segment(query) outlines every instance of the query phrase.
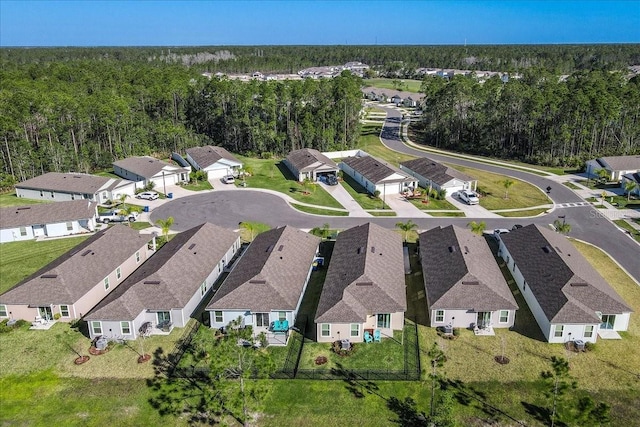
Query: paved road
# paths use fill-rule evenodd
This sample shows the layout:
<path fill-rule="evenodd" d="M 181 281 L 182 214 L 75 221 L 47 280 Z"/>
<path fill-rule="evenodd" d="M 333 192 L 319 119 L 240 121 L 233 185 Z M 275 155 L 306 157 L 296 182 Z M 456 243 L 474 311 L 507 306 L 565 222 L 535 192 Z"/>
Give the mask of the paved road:
<path fill-rule="evenodd" d="M 151 214 L 151 221 L 172 216 L 175 220 L 173 230 L 183 231 L 207 221 L 229 228 L 237 228 L 241 221 L 257 221 L 273 226 L 290 225 L 307 230 L 328 223 L 333 228 L 347 228 L 368 222 L 373 222 L 387 228 L 395 228 L 395 223 L 408 219 L 399 217 L 372 217 L 368 218 L 348 217 L 325 217 L 306 214 L 292 209 L 282 198 L 250 189 L 243 189 L 236 191 L 214 191 L 173 200 L 154 209 Z M 506 218 L 481 218 L 487 225 L 487 229 L 510 228 L 516 223 L 525 225 L 531 223 L 547 226 L 563 214 L 572 227 L 571 236 L 593 243 L 607 251 L 640 283 L 640 245 L 620 232 L 611 222 L 595 209 L 589 206 L 576 206 L 557 209 L 549 215 L 528 219 Z M 569 189 L 562 185 L 538 175 L 497 166 L 434 154 L 427 154 L 436 160 L 472 167 L 511 176 L 530 182 L 542 189 L 552 185 L 551 197 L 555 203 L 579 203 L 583 200 Z M 397 151 L 423 157 L 425 153 L 406 146 L 399 139 L 400 112 L 388 109 L 389 117 L 385 124 L 381 137 L 385 145 Z M 411 218 L 421 230 L 452 224 L 465 228 L 472 218 L 442 218 Z"/>

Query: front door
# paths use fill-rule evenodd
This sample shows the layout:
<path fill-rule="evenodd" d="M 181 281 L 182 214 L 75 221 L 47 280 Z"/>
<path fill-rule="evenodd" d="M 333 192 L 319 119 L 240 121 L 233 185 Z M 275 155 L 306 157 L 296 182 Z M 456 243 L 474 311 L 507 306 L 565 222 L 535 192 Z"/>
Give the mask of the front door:
<path fill-rule="evenodd" d="M 52 310 L 50 306 L 47 306 L 43 307 L 38 307 L 39 313 L 40 316 L 44 319 L 48 320 L 52 320 L 53 318 Z"/>
<path fill-rule="evenodd" d="M 270 325 L 270 322 L 269 313 L 255 313 L 254 334 L 258 334 L 261 332 L 267 332 Z"/>
<path fill-rule="evenodd" d="M 615 320 L 615 315 L 602 315 L 600 329 L 604 329 L 611 330 L 614 328 Z"/>
<path fill-rule="evenodd" d="M 45 234 L 45 229 L 44 225 L 34 225 L 33 228 L 34 237 L 38 237 L 46 235 Z"/>
<path fill-rule="evenodd" d="M 171 319 L 170 312 L 166 311 L 161 311 L 163 312 L 157 312 L 157 316 L 158 324 L 163 324 L 170 323 L 171 321 Z"/>
<path fill-rule="evenodd" d="M 477 326 L 479 329 L 483 329 L 489 326 L 490 326 L 491 318 L 491 312 L 478 312 L 477 315 Z"/>

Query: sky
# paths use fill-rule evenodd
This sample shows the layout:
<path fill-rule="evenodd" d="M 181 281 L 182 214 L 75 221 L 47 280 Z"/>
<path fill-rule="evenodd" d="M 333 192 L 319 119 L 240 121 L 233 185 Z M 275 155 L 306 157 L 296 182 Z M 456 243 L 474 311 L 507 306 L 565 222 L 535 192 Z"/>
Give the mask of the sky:
<path fill-rule="evenodd" d="M 628 43 L 640 43 L 640 0 L 524 1 L 441 0 L 409 1 L 230 1 L 142 1 L 138 0 L 106 1 L 83 0 L 67 1 L 0 0 L 0 46 L 173 46 L 238 45 L 371 45 L 416 44 L 420 45 L 507 44 Z"/>

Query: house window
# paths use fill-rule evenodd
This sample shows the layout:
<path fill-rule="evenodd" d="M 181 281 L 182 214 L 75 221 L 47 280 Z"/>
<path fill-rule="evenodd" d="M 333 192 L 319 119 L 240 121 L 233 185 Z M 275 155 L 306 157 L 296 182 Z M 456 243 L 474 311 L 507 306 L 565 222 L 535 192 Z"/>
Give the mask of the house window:
<path fill-rule="evenodd" d="M 63 317 L 68 317 L 70 316 L 69 311 L 68 305 L 60 305 L 60 315 Z"/>
<path fill-rule="evenodd" d="M 94 337 L 96 335 L 101 335 L 102 333 L 102 326 L 100 321 L 92 321 L 91 324 Z"/>
<path fill-rule="evenodd" d="M 281 321 L 287 320 L 286 317 L 286 312 L 282 311 L 278 312 L 278 320 Z"/>
<path fill-rule="evenodd" d="M 7 317 L 7 310 L 6 305 L 0 305 L 0 317 Z"/>
<path fill-rule="evenodd" d="M 509 311 L 507 310 L 502 310 L 500 311 L 499 322 L 502 323 L 508 323 L 509 319 Z"/>
<path fill-rule="evenodd" d="M 377 317 L 377 328 L 390 328 L 390 314 L 378 314 Z"/>
<path fill-rule="evenodd" d="M 171 322 L 171 316 L 169 311 L 159 311 L 161 312 L 157 312 L 157 318 L 158 324 L 162 324 L 166 322 Z"/>
<path fill-rule="evenodd" d="M 438 323 L 443 323 L 444 321 L 445 315 L 445 311 L 443 310 L 436 310 L 435 315 L 435 322 Z"/>
<path fill-rule="evenodd" d="M 73 223 L 71 222 L 66 222 L 66 227 L 67 231 L 73 231 Z"/>
<path fill-rule="evenodd" d="M 26 227 L 20 227 L 20 236 L 25 237 L 23 236 L 27 236 L 27 232 Z"/>
<path fill-rule="evenodd" d="M 353 337 L 359 337 L 360 335 L 360 324 L 351 324 L 350 331 L 350 336 Z"/>
<path fill-rule="evenodd" d="M 136 263 L 139 263 L 140 261 L 140 253 L 138 250 L 135 255 Z"/>
<path fill-rule="evenodd" d="M 593 336 L 594 326 L 592 325 L 586 325 L 585 327 L 584 334 L 584 338 L 592 338 Z"/>
<path fill-rule="evenodd" d="M 107 290 L 108 290 L 110 285 L 109 282 L 109 277 L 105 277 L 103 281 L 104 285 L 104 289 Z"/>
<path fill-rule="evenodd" d="M 269 325 L 269 313 L 257 313 L 255 314 L 256 318 L 256 326 L 259 327 L 268 327 Z"/>
<path fill-rule="evenodd" d="M 223 312 L 221 311 L 214 311 L 214 315 L 215 323 L 222 323 L 223 321 Z"/>
<path fill-rule="evenodd" d="M 201 285 L 200 287 L 201 295 L 204 296 L 207 290 L 207 286 L 206 279 Z"/>
<path fill-rule="evenodd" d="M 124 335 L 130 335 L 131 333 L 131 331 L 130 322 L 126 321 L 122 321 L 121 324 L 121 334 Z"/>
<path fill-rule="evenodd" d="M 601 322 L 602 322 L 600 326 L 601 329 L 613 330 L 614 328 L 616 315 L 609 315 L 603 314 L 605 315 L 601 315 Z"/>
<path fill-rule="evenodd" d="M 118 280 L 120 280 L 122 276 L 121 269 L 119 266 L 116 271 L 116 275 Z"/>
<path fill-rule="evenodd" d="M 554 328 L 554 337 L 562 337 L 563 335 L 564 325 L 555 325 Z"/>
<path fill-rule="evenodd" d="M 324 337 L 329 337 L 331 334 L 330 328 L 330 324 L 326 323 L 322 323 L 324 324 L 321 324 L 321 336 Z"/>

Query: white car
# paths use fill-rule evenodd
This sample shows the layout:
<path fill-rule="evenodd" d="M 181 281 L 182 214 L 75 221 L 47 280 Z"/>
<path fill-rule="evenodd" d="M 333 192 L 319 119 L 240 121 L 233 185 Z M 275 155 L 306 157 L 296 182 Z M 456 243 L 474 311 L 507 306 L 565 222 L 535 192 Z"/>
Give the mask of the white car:
<path fill-rule="evenodd" d="M 234 176 L 230 175 L 229 175 L 222 177 L 222 182 L 226 184 L 232 184 L 236 181 L 235 180 Z"/>
<path fill-rule="evenodd" d="M 143 192 L 136 195 L 136 198 L 146 200 L 155 200 L 159 198 L 159 197 L 158 193 L 154 192 Z"/>
<path fill-rule="evenodd" d="M 469 205 L 472 205 L 479 204 L 479 200 L 478 196 L 475 192 L 467 190 L 462 190 L 458 192 L 458 194 L 459 198 L 463 201 Z"/>

